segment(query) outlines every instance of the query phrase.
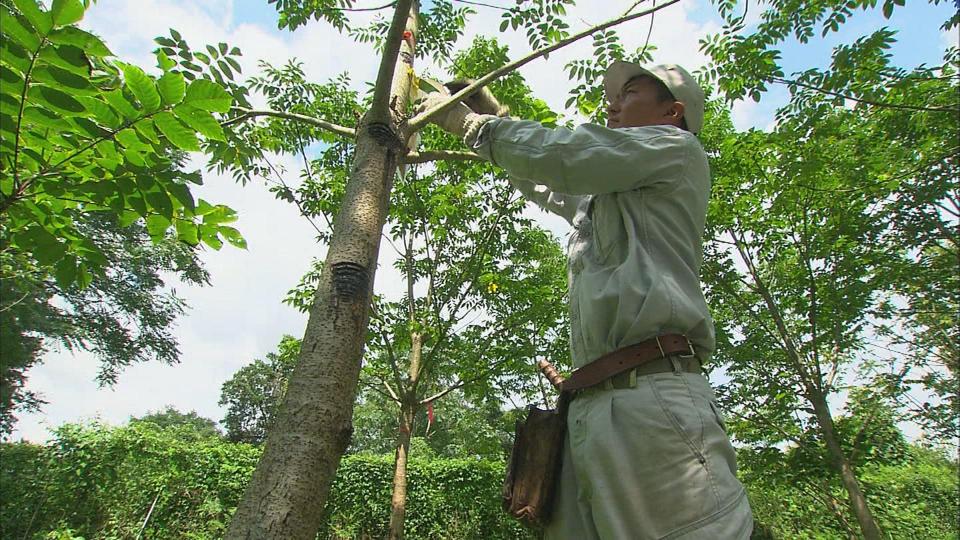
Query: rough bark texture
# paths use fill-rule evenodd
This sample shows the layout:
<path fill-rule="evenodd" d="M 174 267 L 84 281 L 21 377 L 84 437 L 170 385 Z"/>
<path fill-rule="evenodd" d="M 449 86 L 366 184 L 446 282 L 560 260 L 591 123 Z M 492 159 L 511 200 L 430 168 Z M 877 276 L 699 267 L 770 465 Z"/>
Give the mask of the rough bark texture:
<path fill-rule="evenodd" d="M 833 419 L 824 395 L 818 389 L 812 389 L 810 398 L 833 466 L 841 478 L 841 482 L 848 494 L 850 506 L 860 526 L 862 534 L 866 540 L 882 540 L 882 535 L 875 519 L 862 492 L 854 470 L 849 460 L 840 445 L 835 433 Z"/>
<path fill-rule="evenodd" d="M 333 234 L 302 343 L 299 361 L 290 379 L 287 393 L 277 420 L 268 437 L 265 450 L 227 531 L 226 538 L 313 540 L 319 529 L 323 508 L 340 459 L 349 444 L 352 431 L 351 419 L 358 381 L 382 229 L 385 223 L 392 181 L 397 168 L 401 145 L 396 134 L 398 118 L 392 114 L 386 100 L 405 105 L 410 89 L 413 39 L 405 40 L 400 62 L 395 61 L 405 20 L 416 20 L 417 1 L 399 0 L 390 33 L 385 51 L 384 62 L 395 62 L 392 81 L 378 77 L 378 85 L 390 84 L 391 93 L 374 106 L 358 127 L 354 164 L 341 209 L 333 224 Z"/>
<path fill-rule="evenodd" d="M 414 425 L 415 403 L 405 403 L 402 407 L 399 422 L 399 429 L 395 461 L 395 466 L 392 491 L 391 512 L 388 540 L 402 540 L 404 532 L 405 506 L 407 495 L 407 466 L 411 436 Z"/>
<path fill-rule="evenodd" d="M 410 442 L 413 429 L 415 416 L 418 407 L 417 390 L 420 377 L 424 336 L 419 332 L 412 332 L 411 337 L 411 349 L 409 355 L 409 368 L 407 385 L 402 398 L 396 456 L 391 505 L 391 516 L 388 536 L 389 540 L 398 540 L 402 539 L 404 532 L 405 506 L 407 494 L 407 477 L 406 473 Z M 410 302 L 410 318 L 412 323 L 415 319 L 415 314 L 413 302 L 413 283 L 412 274 L 408 274 L 408 298 Z M 407 250 L 409 264 L 410 251 Z"/>

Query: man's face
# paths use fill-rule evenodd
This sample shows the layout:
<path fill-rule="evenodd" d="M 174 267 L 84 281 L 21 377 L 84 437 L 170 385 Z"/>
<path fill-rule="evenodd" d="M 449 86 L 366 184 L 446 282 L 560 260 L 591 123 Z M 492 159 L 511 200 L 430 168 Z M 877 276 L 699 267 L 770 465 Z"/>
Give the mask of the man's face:
<path fill-rule="evenodd" d="M 607 110 L 608 116 L 607 127 L 613 128 L 634 127 L 666 124 L 679 126 L 683 113 L 683 105 L 675 100 L 659 101 L 656 83 L 648 77 L 640 77 L 626 83 L 619 93 L 608 105 Z"/>

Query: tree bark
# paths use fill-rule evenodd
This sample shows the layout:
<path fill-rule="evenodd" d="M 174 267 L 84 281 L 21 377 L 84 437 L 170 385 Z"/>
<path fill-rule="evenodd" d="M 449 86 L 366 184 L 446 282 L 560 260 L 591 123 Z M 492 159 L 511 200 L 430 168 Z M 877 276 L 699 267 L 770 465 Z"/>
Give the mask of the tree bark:
<path fill-rule="evenodd" d="M 349 444 L 352 431 L 351 417 L 355 400 L 382 229 L 386 219 L 390 192 L 405 138 L 397 134 L 399 119 L 392 109 L 408 104 L 412 79 L 413 39 L 402 38 L 405 28 L 415 36 L 418 1 L 398 0 L 381 64 L 373 105 L 358 127 L 354 164 L 339 215 L 334 220 L 333 234 L 301 346 L 301 352 L 275 425 L 271 428 L 262 457 L 231 522 L 226 537 L 233 539 L 315 539 L 328 493 L 342 454 Z"/>
<path fill-rule="evenodd" d="M 417 396 L 417 391 L 421 369 L 422 354 L 424 335 L 420 332 L 416 331 L 411 333 L 411 349 L 409 355 L 408 383 L 402 400 L 399 422 L 399 427 L 391 503 L 391 514 L 388 536 L 389 540 L 401 540 L 404 532 L 405 507 L 407 492 L 407 477 L 406 473 L 410 442 L 414 425 L 414 419 L 418 407 Z M 408 274 L 408 285 L 411 323 L 415 318 L 412 285 L 412 274 Z M 408 265 L 410 260 L 410 249 L 408 245 Z"/>
<path fill-rule="evenodd" d="M 863 493 L 851 463 L 841 447 L 835 433 L 833 420 L 825 396 L 815 387 L 810 386 L 808 390 L 809 398 L 813 407 L 827 449 L 831 464 L 840 476 L 842 484 L 848 493 L 850 506 L 859 524 L 863 535 L 866 540 L 882 540 L 882 534 Z"/>
<path fill-rule="evenodd" d="M 398 439 L 395 457 L 395 466 L 392 490 L 391 511 L 388 536 L 389 540 L 402 540 L 404 532 L 405 506 L 407 495 L 407 464 L 416 408 L 416 401 L 407 401 L 402 405 L 400 414 Z"/>

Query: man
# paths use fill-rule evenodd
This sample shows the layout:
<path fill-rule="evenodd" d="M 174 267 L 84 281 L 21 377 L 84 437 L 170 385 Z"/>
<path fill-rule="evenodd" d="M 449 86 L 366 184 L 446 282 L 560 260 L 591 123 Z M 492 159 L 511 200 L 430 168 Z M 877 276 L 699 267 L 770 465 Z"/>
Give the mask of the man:
<path fill-rule="evenodd" d="M 463 137 L 471 149 L 511 173 L 513 184 L 530 200 L 568 220 L 574 228 L 568 247 L 568 266 L 572 362 L 577 369 L 563 387 L 572 391 L 558 497 L 546 535 L 547 539 L 748 539 L 753 522 L 745 491 L 736 478 L 735 455 L 718 412 L 713 392 L 700 370 L 701 362 L 708 361 L 715 347 L 714 328 L 699 282 L 703 232 L 710 186 L 708 160 L 696 136 L 703 124 L 705 94 L 688 72 L 676 65 L 641 66 L 617 61 L 607 69 L 603 81 L 609 105 L 607 127 L 587 123 L 574 130 L 546 128 L 537 123 L 476 114 L 462 104 L 434 121 L 443 128 Z M 426 103 L 427 108 L 445 97 L 436 97 Z"/>

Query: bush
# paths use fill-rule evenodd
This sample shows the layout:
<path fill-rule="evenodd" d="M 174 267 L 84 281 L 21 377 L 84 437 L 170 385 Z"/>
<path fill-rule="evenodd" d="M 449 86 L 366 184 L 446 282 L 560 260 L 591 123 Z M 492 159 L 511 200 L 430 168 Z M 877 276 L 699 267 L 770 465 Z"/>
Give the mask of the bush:
<path fill-rule="evenodd" d="M 141 537 L 201 539 L 221 538 L 260 455 L 260 448 L 213 438 L 197 438 L 185 432 L 190 426 L 163 427 L 150 423 L 135 423 L 125 427 L 65 425 L 56 431 L 55 440 L 45 447 L 26 443 L 0 444 L 0 485 L 3 495 L 0 505 L 0 538 L 66 538 L 107 539 L 136 537 L 152 505 L 153 511 Z M 409 464 L 408 497 L 405 532 L 407 538 L 511 539 L 532 537 L 502 512 L 499 505 L 499 489 L 505 463 L 474 460 L 414 459 Z M 329 539 L 384 537 L 389 520 L 393 456 L 362 455 L 344 457 L 330 494 L 320 538 Z"/>
<path fill-rule="evenodd" d="M 145 421 L 123 427 L 64 425 L 47 447 L 22 443 L 0 444 L 0 538 L 44 540 L 136 538 L 152 505 L 153 509 L 141 538 L 220 539 L 262 451 L 257 447 L 216 438 L 197 438 L 189 426 L 162 427 Z M 408 467 L 408 495 L 405 530 L 408 539 L 533 539 L 536 535 L 521 528 L 500 509 L 500 486 L 505 463 L 475 459 L 448 459 L 413 455 Z M 957 539 L 958 491 L 957 464 L 929 451 L 910 446 L 907 459 L 894 464 L 867 464 L 857 471 L 875 516 L 890 539 Z M 810 478 L 780 462 L 776 448 L 767 459 L 744 450 L 742 477 L 749 491 L 758 526 L 755 539 L 847 539 L 842 520 L 857 531 L 857 525 L 846 507 L 846 496 L 839 484 L 821 475 Z M 329 498 L 319 539 L 328 540 L 383 538 L 389 522 L 393 456 L 358 454 L 343 458 Z M 838 504 L 831 511 L 822 491 L 827 488 Z"/>

